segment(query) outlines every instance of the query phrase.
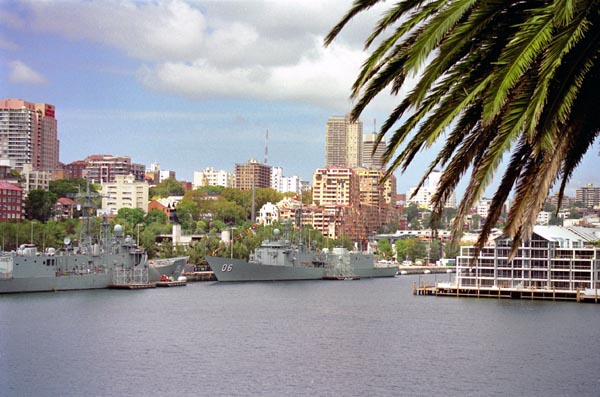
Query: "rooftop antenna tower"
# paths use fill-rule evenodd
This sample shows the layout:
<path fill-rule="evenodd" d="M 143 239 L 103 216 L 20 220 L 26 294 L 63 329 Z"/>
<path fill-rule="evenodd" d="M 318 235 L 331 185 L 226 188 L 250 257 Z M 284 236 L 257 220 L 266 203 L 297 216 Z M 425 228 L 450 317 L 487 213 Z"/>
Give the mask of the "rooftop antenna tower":
<path fill-rule="evenodd" d="M 267 164 L 268 162 L 268 143 L 269 133 L 267 128 L 266 133 L 265 149 L 264 158 L 264 164 Z"/>

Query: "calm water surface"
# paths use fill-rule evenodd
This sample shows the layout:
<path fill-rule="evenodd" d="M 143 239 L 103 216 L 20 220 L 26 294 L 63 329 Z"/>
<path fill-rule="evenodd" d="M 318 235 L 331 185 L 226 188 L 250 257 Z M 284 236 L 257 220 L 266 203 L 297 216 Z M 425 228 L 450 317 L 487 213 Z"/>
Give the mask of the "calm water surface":
<path fill-rule="evenodd" d="M 413 297 L 411 287 L 417 276 L 375 280 L 221 284 L 215 283 L 193 283 L 183 288 L 130 291 L 85 291 L 0 296 L 0 396 L 135 396 L 139 395 L 274 396 L 414 396 L 440 394 L 449 396 L 538 395 L 600 395 L 600 305 L 465 298 Z"/>

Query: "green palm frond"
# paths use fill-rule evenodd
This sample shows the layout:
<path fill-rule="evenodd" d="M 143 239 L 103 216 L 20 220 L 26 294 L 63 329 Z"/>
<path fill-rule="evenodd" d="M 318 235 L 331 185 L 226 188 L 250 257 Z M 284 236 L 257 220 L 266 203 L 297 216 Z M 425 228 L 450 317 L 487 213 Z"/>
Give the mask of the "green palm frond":
<path fill-rule="evenodd" d="M 467 187 L 458 209 L 453 228 L 455 240 L 459 236 L 466 216 L 491 182 L 504 158 L 510 154 L 477 245 L 483 247 L 509 196 L 515 193 L 506 228 L 513 240 L 514 248 L 530 235 L 535 220 L 551 188 L 558 181 L 560 197 L 573 172 L 600 133 L 600 113 L 595 108 L 600 101 L 600 0 L 533 0 L 529 1 L 475 0 L 404 0 L 389 7 L 365 41 L 365 49 L 379 42 L 365 62 L 350 94 L 357 100 L 351 114 L 355 120 L 373 99 L 387 90 L 395 96 L 408 86 L 408 76 L 417 75 L 420 79 L 392 111 L 381 127 L 377 142 L 382 142 L 389 133 L 385 156 L 388 161 L 387 177 L 399 168 L 404 172 L 417 154 L 447 136 L 444 144 L 427 167 L 419 186 L 435 168 L 446 167 L 433 200 L 432 224 L 439 218 L 447 199 L 470 169 Z M 353 17 L 373 7 L 378 1 L 356 0 L 348 12 L 326 37 L 325 43 L 329 45 Z"/>

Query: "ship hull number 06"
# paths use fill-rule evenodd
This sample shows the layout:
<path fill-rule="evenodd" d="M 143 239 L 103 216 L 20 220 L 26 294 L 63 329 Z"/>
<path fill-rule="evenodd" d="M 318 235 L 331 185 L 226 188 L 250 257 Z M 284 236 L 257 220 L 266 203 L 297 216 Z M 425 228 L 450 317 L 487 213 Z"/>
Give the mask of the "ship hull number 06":
<path fill-rule="evenodd" d="M 233 265 L 231 264 L 223 264 L 222 267 L 222 272 L 228 272 L 232 271 L 233 267 Z"/>

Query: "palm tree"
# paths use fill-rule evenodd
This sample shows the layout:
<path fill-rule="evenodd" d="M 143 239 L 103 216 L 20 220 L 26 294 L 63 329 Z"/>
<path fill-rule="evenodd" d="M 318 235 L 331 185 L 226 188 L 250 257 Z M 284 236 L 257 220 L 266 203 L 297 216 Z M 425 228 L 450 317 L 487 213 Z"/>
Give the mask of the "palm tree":
<path fill-rule="evenodd" d="M 573 172 L 598 135 L 600 126 L 600 0 L 530 0 L 526 1 L 474 0 L 404 0 L 396 3 L 384 13 L 365 43 L 365 49 L 373 48 L 354 83 L 351 97 L 356 100 L 351 116 L 356 120 L 372 99 L 389 87 L 393 96 L 407 86 L 407 76 L 418 74 L 419 80 L 391 113 L 379 132 L 378 143 L 390 132 L 385 155 L 389 165 L 387 176 L 397 169 L 405 170 L 418 152 L 446 136 L 445 142 L 425 172 L 419 188 L 433 169 L 440 166 L 445 168 L 434 200 L 433 226 L 440 220 L 444 204 L 465 173 L 471 172 L 465 194 L 459 206 L 453 227 L 454 238 L 458 240 L 466 215 L 489 184 L 504 156 L 510 154 L 477 245 L 479 249 L 484 245 L 511 191 L 514 195 L 505 230 L 513 239 L 513 254 L 522 240 L 530 236 L 538 213 L 554 183 L 560 181 L 560 198 Z M 330 44 L 349 21 L 358 14 L 367 10 L 381 0 L 355 0 L 353 6 L 325 38 L 325 45 Z"/>

